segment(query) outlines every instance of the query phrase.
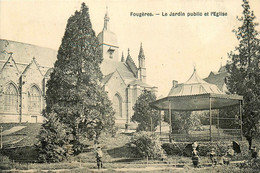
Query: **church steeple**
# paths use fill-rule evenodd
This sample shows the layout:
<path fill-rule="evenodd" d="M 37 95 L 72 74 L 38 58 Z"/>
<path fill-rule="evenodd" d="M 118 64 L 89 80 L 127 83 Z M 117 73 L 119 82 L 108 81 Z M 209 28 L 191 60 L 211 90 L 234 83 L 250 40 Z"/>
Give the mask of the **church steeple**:
<path fill-rule="evenodd" d="M 142 43 L 141 42 L 140 49 L 138 57 L 139 64 L 139 68 L 145 68 L 145 57 L 144 52 L 142 47 Z"/>
<path fill-rule="evenodd" d="M 118 53 L 118 48 L 117 38 L 116 34 L 111 31 L 110 30 L 110 19 L 108 13 L 108 8 L 106 8 L 106 12 L 104 18 L 104 26 L 102 31 L 97 36 L 100 43 L 100 48 L 102 52 L 103 57 L 104 59 L 108 59 L 116 61 L 120 61 L 120 57 Z"/>
<path fill-rule="evenodd" d="M 141 81 L 146 82 L 146 74 L 145 61 L 145 57 L 142 45 L 142 44 L 141 42 L 140 49 L 138 57 L 139 66 L 138 71 L 138 77 Z"/>
<path fill-rule="evenodd" d="M 124 56 L 122 51 L 122 53 L 121 62 L 125 62 Z"/>
<path fill-rule="evenodd" d="M 130 49 L 128 47 L 128 53 L 127 58 L 131 58 L 130 53 Z"/>
<path fill-rule="evenodd" d="M 108 11 L 108 7 L 106 7 L 106 13 L 104 19 L 104 26 L 103 30 L 109 30 L 110 29 L 109 26 L 109 20 Z"/>

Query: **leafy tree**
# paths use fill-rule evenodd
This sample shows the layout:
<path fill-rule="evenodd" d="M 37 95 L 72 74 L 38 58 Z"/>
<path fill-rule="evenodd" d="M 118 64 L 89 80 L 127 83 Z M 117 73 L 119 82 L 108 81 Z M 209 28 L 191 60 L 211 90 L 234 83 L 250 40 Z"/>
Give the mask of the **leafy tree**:
<path fill-rule="evenodd" d="M 47 84 L 46 101 L 46 105 L 45 114 L 47 115 L 52 112 L 55 112 L 60 122 L 72 129 L 73 140 L 71 141 L 74 151 L 77 151 L 77 146 L 79 143 L 79 134 L 84 135 L 90 139 L 97 138 L 102 131 L 110 130 L 114 125 L 114 114 L 111 103 L 101 85 L 102 74 L 100 69 L 100 65 L 103 59 L 99 47 L 99 43 L 91 24 L 88 8 L 83 2 L 80 11 L 75 12 L 68 20 L 65 33 L 63 37 L 61 45 L 58 51 L 57 60 L 55 63 L 53 71 Z"/>
<path fill-rule="evenodd" d="M 69 145 L 70 140 L 68 135 L 70 131 L 64 124 L 60 123 L 56 114 L 54 113 L 50 113 L 45 123 L 43 123 L 38 136 L 37 137 L 39 140 L 38 148 L 39 152 L 39 160 L 42 162 L 59 162 L 69 157 L 71 153 L 72 150 L 71 145 Z"/>
<path fill-rule="evenodd" d="M 229 56 L 230 60 L 228 62 L 226 67 L 229 74 L 226 82 L 230 93 L 242 95 L 244 99 L 243 110 L 243 132 L 249 141 L 257 134 L 259 124 L 260 114 L 260 75 L 259 62 L 260 58 L 259 53 L 260 48 L 259 44 L 259 40 L 257 37 L 259 33 L 255 28 L 258 24 L 254 22 L 255 18 L 254 11 L 250 10 L 250 6 L 248 0 L 244 0 L 242 5 L 243 9 L 243 14 L 241 18 L 237 19 L 243 23 L 238 29 L 234 31 L 239 43 L 234 52 L 230 51 Z"/>
<path fill-rule="evenodd" d="M 160 119 L 159 112 L 151 107 L 150 104 L 150 102 L 152 102 L 156 100 L 156 96 L 152 92 L 147 90 L 143 90 L 142 94 L 139 96 L 133 109 L 134 109 L 134 114 L 131 119 L 132 121 L 137 122 L 139 123 L 137 129 L 137 131 L 154 131 L 156 128 L 158 124 Z"/>
<path fill-rule="evenodd" d="M 171 111 L 171 116 L 172 132 L 175 133 L 183 133 L 188 134 L 190 130 L 194 130 L 197 128 L 201 127 L 201 123 L 199 117 L 195 112 L 187 111 Z M 168 122 L 169 124 L 169 112 L 167 111 L 165 111 L 164 121 Z"/>

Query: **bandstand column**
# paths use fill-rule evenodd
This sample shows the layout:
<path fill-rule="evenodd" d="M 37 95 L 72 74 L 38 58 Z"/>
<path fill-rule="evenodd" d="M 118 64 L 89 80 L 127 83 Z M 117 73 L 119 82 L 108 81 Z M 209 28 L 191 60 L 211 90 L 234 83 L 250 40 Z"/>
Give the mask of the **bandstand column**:
<path fill-rule="evenodd" d="M 239 103 L 239 107 L 240 121 L 240 126 L 241 130 L 240 128 L 241 132 L 240 131 L 241 138 L 241 142 L 243 140 L 243 136 L 242 125 L 242 100 L 240 100 Z"/>
<path fill-rule="evenodd" d="M 212 119 L 211 106 L 211 97 L 209 97 L 209 108 L 210 122 L 210 140 L 212 143 Z"/>
<path fill-rule="evenodd" d="M 218 138 L 220 141 L 220 135 L 219 131 L 220 125 L 219 120 L 220 114 L 220 110 L 219 108 L 218 112 L 217 116 L 218 114 L 217 121 L 217 128 Z"/>
<path fill-rule="evenodd" d="M 159 111 L 160 115 L 160 136 L 161 134 L 161 127 L 162 123 L 161 125 L 162 121 L 162 111 L 161 110 Z"/>
<path fill-rule="evenodd" d="M 171 115 L 171 107 L 170 98 L 168 101 L 169 115 L 169 122 L 170 126 L 169 133 L 169 141 L 172 142 L 171 138 L 172 132 L 172 128 Z"/>

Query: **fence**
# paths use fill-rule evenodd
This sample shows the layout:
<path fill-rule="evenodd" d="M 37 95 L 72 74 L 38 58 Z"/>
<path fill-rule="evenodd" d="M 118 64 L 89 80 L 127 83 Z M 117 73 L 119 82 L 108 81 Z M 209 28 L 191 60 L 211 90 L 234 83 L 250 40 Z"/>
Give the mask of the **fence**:
<path fill-rule="evenodd" d="M 210 141 L 210 135 L 208 131 L 208 133 L 200 134 L 173 134 L 169 135 L 169 133 L 162 133 L 158 135 L 160 135 L 160 139 L 163 143 L 168 142 L 170 137 L 172 141 L 177 142 L 186 142 L 205 141 Z M 216 132 L 212 133 L 212 137 L 213 141 L 225 140 L 229 140 L 240 141 L 241 139 L 241 130 L 239 129 L 222 129 L 222 131 L 220 132 Z"/>
<path fill-rule="evenodd" d="M 144 158 L 129 158 L 128 162 L 124 162 L 120 163 L 120 168 L 124 168 L 127 165 L 128 168 L 131 169 L 131 167 L 136 168 L 136 166 L 140 166 L 140 168 L 150 166 L 158 167 L 159 166 L 167 168 L 167 167 L 176 168 L 182 168 L 186 165 L 193 166 L 192 163 L 193 160 L 191 159 L 186 163 L 185 164 L 181 158 L 177 159 L 177 158 L 171 161 L 163 162 L 165 161 L 154 160 L 150 158 L 142 159 Z M 32 165 L 37 163 L 37 161 L 33 160 L 12 160 L 12 162 L 0 162 L 0 166 L 1 168 L 1 164 L 5 164 L 11 166 L 10 169 L 14 169 L 15 168 L 19 170 L 20 169 L 27 170 L 32 169 Z M 65 170 L 63 169 L 71 169 L 83 167 L 86 168 L 96 168 L 96 162 L 89 162 L 89 160 L 80 159 L 80 160 L 69 163 L 65 162 L 66 163 L 56 163 L 59 164 L 67 164 L 63 167 L 59 169 Z M 212 164 L 209 159 L 209 162 L 200 163 L 200 165 L 205 166 L 203 167 L 212 166 Z M 242 161 L 230 161 L 230 164 L 234 164 L 244 162 L 244 160 L 240 160 Z M 112 164 L 118 162 L 103 162 L 104 165 Z M 51 168 L 45 167 L 47 168 L 39 168 L 43 170 L 48 169 L 48 170 L 52 170 L 53 169 L 58 170 L 55 168 Z M 129 161 L 133 160 L 138 161 L 138 162 Z M 133 166 L 129 167 L 130 163 Z"/>

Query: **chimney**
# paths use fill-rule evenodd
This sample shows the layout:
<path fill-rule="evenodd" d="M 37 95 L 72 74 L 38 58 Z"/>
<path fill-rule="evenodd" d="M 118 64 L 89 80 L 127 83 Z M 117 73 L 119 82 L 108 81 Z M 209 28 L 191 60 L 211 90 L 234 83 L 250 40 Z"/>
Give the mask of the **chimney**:
<path fill-rule="evenodd" d="M 174 80 L 172 82 L 173 87 L 176 87 L 178 85 L 178 81 Z"/>

